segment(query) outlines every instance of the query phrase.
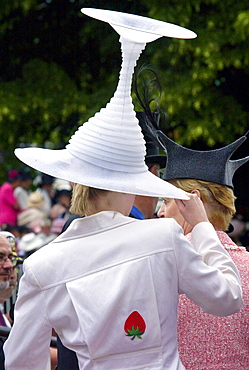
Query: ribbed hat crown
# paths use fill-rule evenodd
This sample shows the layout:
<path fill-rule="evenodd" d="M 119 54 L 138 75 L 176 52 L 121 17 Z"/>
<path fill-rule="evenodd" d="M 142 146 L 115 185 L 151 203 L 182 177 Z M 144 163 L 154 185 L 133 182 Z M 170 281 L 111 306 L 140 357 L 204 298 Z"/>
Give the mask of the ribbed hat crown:
<path fill-rule="evenodd" d="M 125 43 L 121 43 L 123 60 L 119 81 L 116 92 L 108 104 L 81 126 L 71 138 L 66 148 L 73 155 L 85 161 L 105 169 L 116 170 L 123 172 L 130 172 L 139 173 L 147 170 L 144 161 L 145 151 L 145 143 L 134 110 L 131 97 L 131 80 L 135 64 L 139 54 L 146 45 L 140 44 L 136 44 L 126 41 Z M 124 47 L 130 51 L 123 50 Z"/>

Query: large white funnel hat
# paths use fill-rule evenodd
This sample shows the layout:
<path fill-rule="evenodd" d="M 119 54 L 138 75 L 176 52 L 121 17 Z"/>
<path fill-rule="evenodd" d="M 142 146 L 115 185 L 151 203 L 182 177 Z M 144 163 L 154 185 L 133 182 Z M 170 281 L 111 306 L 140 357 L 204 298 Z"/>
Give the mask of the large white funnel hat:
<path fill-rule="evenodd" d="M 144 160 L 146 151 L 143 136 L 137 120 L 131 98 L 131 84 L 134 68 L 141 52 L 145 48 L 146 43 L 163 36 L 190 38 L 196 36 L 192 31 L 167 23 L 133 15 L 104 10 L 86 8 L 81 11 L 88 15 L 107 22 L 121 35 L 120 39 L 122 52 L 122 66 L 118 85 L 115 94 L 109 103 L 79 128 L 71 138 L 65 149 L 59 150 L 54 150 L 35 148 L 16 149 L 15 154 L 21 161 L 34 168 L 49 175 L 83 185 L 119 192 L 148 196 L 189 199 L 183 191 L 164 181 L 149 172 Z"/>
<path fill-rule="evenodd" d="M 174 24 L 169 23 L 148 18 L 136 15 L 119 12 L 114 11 L 90 8 L 83 8 L 82 11 L 85 14 L 92 17 L 108 23 L 114 28 L 119 35 L 123 37 L 127 40 L 138 43 L 148 43 L 154 41 L 162 36 L 169 37 L 179 38 L 184 39 L 191 39 L 197 36 L 194 32 L 187 29 Z"/>

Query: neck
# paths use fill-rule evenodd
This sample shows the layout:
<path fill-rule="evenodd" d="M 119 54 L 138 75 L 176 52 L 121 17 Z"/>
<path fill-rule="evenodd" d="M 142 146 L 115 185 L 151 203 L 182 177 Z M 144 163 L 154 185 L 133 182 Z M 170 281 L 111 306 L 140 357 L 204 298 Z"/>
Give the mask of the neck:
<path fill-rule="evenodd" d="M 135 197 L 134 206 L 137 208 L 141 211 L 146 219 L 150 219 L 154 217 L 154 213 L 155 211 L 158 199 L 158 198 L 149 197 L 145 196 L 137 196 Z"/>
<path fill-rule="evenodd" d="M 113 211 L 118 212 L 126 216 L 128 216 L 132 207 L 134 200 L 135 196 L 130 194 L 121 193 L 109 191 L 102 195 L 97 197 L 90 202 L 89 203 L 87 209 L 86 216 L 87 216 L 103 211 Z"/>
<path fill-rule="evenodd" d="M 184 220 L 182 227 L 184 231 L 184 235 L 186 235 L 192 232 L 193 228 L 193 227 Z"/>

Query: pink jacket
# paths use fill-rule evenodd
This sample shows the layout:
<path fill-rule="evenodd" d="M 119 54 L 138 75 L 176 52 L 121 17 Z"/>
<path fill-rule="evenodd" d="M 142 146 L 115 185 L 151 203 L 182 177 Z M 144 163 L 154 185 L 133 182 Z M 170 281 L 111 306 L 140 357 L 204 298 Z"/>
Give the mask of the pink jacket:
<path fill-rule="evenodd" d="M 17 224 L 17 216 L 19 211 L 13 207 L 14 205 L 18 204 L 18 203 L 14 195 L 14 190 L 12 186 L 8 183 L 6 182 L 1 186 L 0 191 L 0 224 L 1 226 L 4 222 L 5 223 L 9 225 L 14 226 Z"/>
<path fill-rule="evenodd" d="M 217 232 L 219 238 L 223 246 L 228 252 L 239 270 L 242 282 L 243 298 L 244 303 L 241 311 L 233 315 L 224 318 L 212 316 L 206 313 L 184 295 L 180 296 L 178 308 L 179 315 L 178 322 L 178 336 L 180 357 L 187 370 L 244 370 L 249 369 L 249 254 L 245 248 L 237 246 L 229 237 L 225 232 Z"/>

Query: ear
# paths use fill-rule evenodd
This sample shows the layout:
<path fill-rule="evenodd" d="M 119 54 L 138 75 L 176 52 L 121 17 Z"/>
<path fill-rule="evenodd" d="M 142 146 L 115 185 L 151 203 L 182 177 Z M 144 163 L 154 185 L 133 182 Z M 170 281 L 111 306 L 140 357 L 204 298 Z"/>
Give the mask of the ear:
<path fill-rule="evenodd" d="M 159 165 L 155 164 L 154 163 L 151 167 L 150 165 L 149 171 L 155 175 L 155 176 L 160 177 L 160 172 Z"/>
<path fill-rule="evenodd" d="M 201 200 L 201 195 L 199 190 L 197 189 L 195 189 L 191 191 L 192 194 L 196 194 Z"/>

